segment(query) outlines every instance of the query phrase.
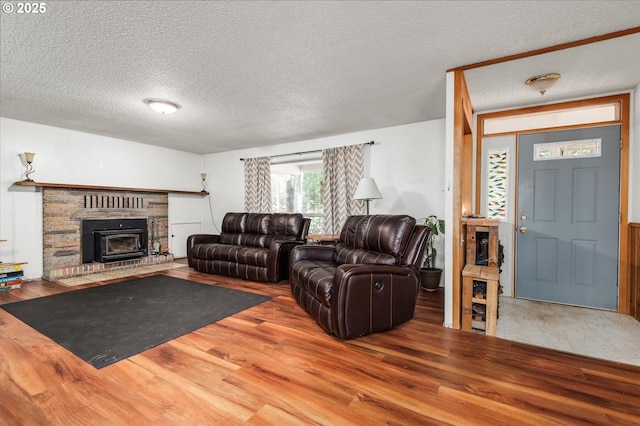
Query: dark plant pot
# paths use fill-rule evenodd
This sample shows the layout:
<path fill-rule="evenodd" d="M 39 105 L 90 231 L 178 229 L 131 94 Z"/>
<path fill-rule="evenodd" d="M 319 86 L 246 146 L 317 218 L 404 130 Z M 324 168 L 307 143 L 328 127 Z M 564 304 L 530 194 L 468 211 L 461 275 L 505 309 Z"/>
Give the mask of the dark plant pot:
<path fill-rule="evenodd" d="M 421 288 L 427 291 L 431 292 L 435 291 L 439 288 L 442 271 L 442 269 L 436 268 L 421 268 L 420 273 Z"/>

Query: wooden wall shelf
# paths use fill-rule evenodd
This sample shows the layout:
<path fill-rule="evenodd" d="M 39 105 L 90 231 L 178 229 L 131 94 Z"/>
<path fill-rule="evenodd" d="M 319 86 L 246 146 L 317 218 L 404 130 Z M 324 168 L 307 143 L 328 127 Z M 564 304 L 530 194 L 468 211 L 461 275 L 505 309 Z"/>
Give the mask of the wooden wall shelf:
<path fill-rule="evenodd" d="M 198 195 L 202 196 L 209 195 L 209 192 L 203 191 L 188 191 L 182 190 L 160 189 L 139 188 L 125 187 L 101 186 L 90 185 L 70 184 L 53 183 L 33 182 L 18 181 L 13 183 L 13 185 L 8 189 L 12 191 L 12 187 L 33 188 L 33 190 L 37 192 L 44 188 L 78 189 L 91 190 L 125 191 L 137 192 L 160 193 L 184 194 L 191 195 Z"/>

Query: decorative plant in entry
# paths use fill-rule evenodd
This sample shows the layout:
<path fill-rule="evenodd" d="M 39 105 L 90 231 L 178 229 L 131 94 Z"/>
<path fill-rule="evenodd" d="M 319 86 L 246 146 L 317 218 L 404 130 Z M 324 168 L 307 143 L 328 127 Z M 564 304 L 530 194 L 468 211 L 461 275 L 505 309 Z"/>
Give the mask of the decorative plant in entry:
<path fill-rule="evenodd" d="M 435 268 L 435 262 L 437 251 L 433 244 L 435 236 L 440 234 L 444 234 L 445 229 L 445 225 L 444 220 L 440 219 L 434 215 L 429 215 L 425 220 L 425 225 L 428 226 L 431 230 L 430 234 L 427 240 L 424 258 L 423 267 L 426 268 Z"/>
<path fill-rule="evenodd" d="M 438 219 L 436 215 L 431 215 L 424 219 L 424 224 L 431 229 L 429 236 L 426 243 L 423 265 L 420 271 L 420 284 L 422 289 L 432 292 L 437 291 L 441 280 L 442 269 L 435 268 L 435 262 L 437 251 L 434 245 L 434 238 L 438 235 L 444 232 L 444 220 Z"/>

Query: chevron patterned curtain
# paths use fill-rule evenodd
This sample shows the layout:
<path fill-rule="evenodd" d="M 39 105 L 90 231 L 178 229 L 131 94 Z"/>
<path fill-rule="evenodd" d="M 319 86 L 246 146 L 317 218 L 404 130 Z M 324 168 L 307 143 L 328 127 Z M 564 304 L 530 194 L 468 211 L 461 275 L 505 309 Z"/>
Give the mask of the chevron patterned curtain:
<path fill-rule="evenodd" d="M 323 233 L 336 234 L 340 232 L 344 223 L 349 215 L 364 214 L 364 202 L 353 200 L 353 195 L 360 180 L 363 176 L 364 160 L 364 145 L 360 144 L 323 150 L 323 165 L 324 183 L 322 196 L 323 200 Z"/>
<path fill-rule="evenodd" d="M 249 212 L 270 213 L 272 208 L 271 189 L 271 182 L 270 161 L 268 157 L 260 157 L 256 158 L 245 159 L 244 163 L 245 173 L 245 211 Z"/>

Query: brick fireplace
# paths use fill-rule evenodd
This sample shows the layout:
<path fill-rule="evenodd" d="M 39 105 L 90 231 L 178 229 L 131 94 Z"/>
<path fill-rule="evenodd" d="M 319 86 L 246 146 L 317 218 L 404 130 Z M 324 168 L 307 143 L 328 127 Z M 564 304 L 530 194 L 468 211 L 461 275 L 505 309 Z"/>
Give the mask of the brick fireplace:
<path fill-rule="evenodd" d="M 64 188 L 43 188 L 43 279 L 53 280 L 162 262 L 173 260 L 172 256 L 145 255 L 134 259 L 118 260 L 102 263 L 95 262 L 83 263 L 83 252 L 82 233 L 83 221 L 113 219 L 118 220 L 147 219 L 146 253 L 154 253 L 154 243 L 162 248 L 168 247 L 168 194 L 164 192 L 148 192 L 76 189 Z"/>

